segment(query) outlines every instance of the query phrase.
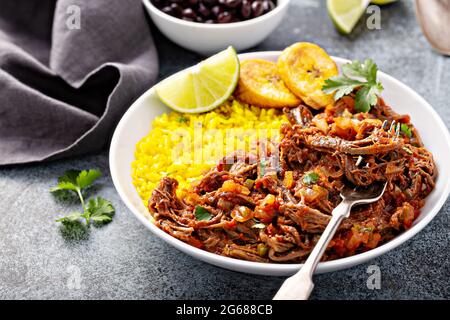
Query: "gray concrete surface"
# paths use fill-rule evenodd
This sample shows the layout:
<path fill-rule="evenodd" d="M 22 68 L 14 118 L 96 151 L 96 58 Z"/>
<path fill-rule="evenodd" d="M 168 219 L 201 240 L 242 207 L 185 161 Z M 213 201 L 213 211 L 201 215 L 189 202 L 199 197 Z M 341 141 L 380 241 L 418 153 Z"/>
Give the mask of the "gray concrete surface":
<path fill-rule="evenodd" d="M 104 153 L 44 164 L 0 169 L 0 299 L 253 299 L 270 299 L 281 283 L 283 278 L 256 276 L 227 271 L 193 259 L 161 241 L 144 228 L 127 210 L 115 191 L 108 173 L 108 153 Z M 416 24 L 411 1 L 404 1 L 382 8 L 382 30 L 369 31 L 362 23 L 351 37 L 342 37 L 336 33 L 328 18 L 325 8 L 313 0 L 293 0 L 293 5 L 283 24 L 263 43 L 253 50 L 276 50 L 300 40 L 317 42 L 334 55 L 352 59 L 372 57 L 382 70 L 401 80 L 416 90 L 430 102 L 448 125 L 450 124 L 450 60 L 432 52 Z M 400 247 L 368 263 L 347 270 L 316 276 L 313 299 L 421 299 L 450 298 L 450 204 L 448 200 L 440 213 L 421 233 Z M 56 200 L 48 191 L 58 175 L 71 168 L 100 168 L 105 174 L 96 190 L 98 194 L 112 201 L 117 210 L 114 221 L 105 227 L 91 230 L 85 240 L 72 240 L 62 234 L 55 218 L 76 208 L 67 206 Z M 159 48 L 161 63 L 161 78 L 199 61 L 200 57 L 177 47 L 155 31 L 155 39 Z M 366 287 L 368 265 L 378 265 L 381 271 L 381 290 L 371 290 Z"/>

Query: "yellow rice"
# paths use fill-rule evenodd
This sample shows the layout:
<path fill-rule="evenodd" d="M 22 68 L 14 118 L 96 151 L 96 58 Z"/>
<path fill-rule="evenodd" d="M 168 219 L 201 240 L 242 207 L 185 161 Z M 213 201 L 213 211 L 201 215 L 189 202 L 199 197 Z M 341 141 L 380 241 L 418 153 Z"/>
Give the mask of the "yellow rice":
<path fill-rule="evenodd" d="M 178 194 L 182 196 L 186 189 L 190 186 L 192 182 L 199 179 L 219 161 L 225 155 L 236 149 L 248 151 L 253 148 L 255 142 L 260 139 L 264 133 L 268 140 L 275 141 L 279 139 L 279 128 L 286 119 L 281 110 L 273 109 L 264 109 L 243 104 L 235 100 L 230 99 L 217 109 L 206 113 L 198 114 L 182 114 L 174 112 L 156 117 L 153 121 L 149 134 L 136 144 L 135 159 L 132 165 L 132 177 L 133 183 L 145 205 L 162 177 L 169 176 L 178 180 L 179 184 Z M 194 139 L 195 126 L 202 123 L 202 135 Z M 181 149 L 189 151 L 184 153 L 182 157 L 174 159 L 174 150 Z M 227 129 L 233 129 L 233 133 L 239 133 L 230 139 L 219 139 L 227 137 Z M 183 132 L 191 138 L 187 140 L 188 144 L 177 134 L 177 130 Z M 194 144 L 201 147 L 194 152 Z"/>

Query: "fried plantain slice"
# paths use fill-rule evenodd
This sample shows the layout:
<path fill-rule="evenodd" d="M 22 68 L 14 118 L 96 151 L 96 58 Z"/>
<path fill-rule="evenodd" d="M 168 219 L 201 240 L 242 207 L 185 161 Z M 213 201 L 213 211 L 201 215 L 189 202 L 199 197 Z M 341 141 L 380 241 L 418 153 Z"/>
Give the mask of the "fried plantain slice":
<path fill-rule="evenodd" d="M 241 61 L 240 74 L 238 85 L 234 95 L 238 99 L 249 104 L 264 107 L 272 107 L 276 108 L 293 107 L 300 105 L 300 99 L 293 94 L 284 84 L 278 72 L 277 63 L 259 59 Z"/>
<path fill-rule="evenodd" d="M 304 101 L 308 105 L 315 109 L 321 109 L 328 105 L 333 104 L 333 96 L 330 94 L 326 94 L 322 91 L 322 87 L 326 79 L 338 75 L 338 69 L 335 63 L 330 57 L 322 48 L 315 44 L 304 42 L 299 42 L 285 49 L 280 56 L 277 64 L 279 73 L 282 79 L 290 90 Z"/>

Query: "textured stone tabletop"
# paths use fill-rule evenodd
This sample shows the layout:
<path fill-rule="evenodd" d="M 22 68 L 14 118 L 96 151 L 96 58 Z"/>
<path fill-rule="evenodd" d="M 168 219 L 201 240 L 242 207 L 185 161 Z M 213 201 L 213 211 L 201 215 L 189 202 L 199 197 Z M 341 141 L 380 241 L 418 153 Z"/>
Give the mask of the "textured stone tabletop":
<path fill-rule="evenodd" d="M 283 278 L 247 275 L 217 268 L 183 254 L 154 236 L 131 215 L 118 196 L 109 177 L 108 153 L 103 153 L 50 163 L 0 169 L 0 299 L 180 299 L 270 299 L 281 283 Z M 288 16 L 280 27 L 263 43 L 252 50 L 277 50 L 297 41 L 311 41 L 320 44 L 331 54 L 352 59 L 372 57 L 381 69 L 406 83 L 427 99 L 449 126 L 450 123 L 450 60 L 432 52 L 415 21 L 412 2 L 405 0 L 382 8 L 381 21 L 382 30 L 368 30 L 362 23 L 350 38 L 342 37 L 336 33 L 327 15 L 325 7 L 314 0 L 294 0 Z M 419 298 L 423 299 L 450 298 L 450 204 L 448 200 L 440 213 L 422 232 L 400 247 L 368 263 L 349 269 L 315 277 L 314 299 L 398 299 Z M 98 168 L 105 172 L 96 193 L 114 202 L 117 211 L 114 221 L 103 228 L 93 229 L 85 240 L 72 241 L 61 233 L 55 218 L 74 209 L 56 201 L 48 191 L 58 175 L 71 168 Z M 177 47 L 154 30 L 155 39 L 159 50 L 162 78 L 199 61 L 201 57 Z M 370 290 L 366 284 L 368 276 L 367 267 L 376 264 L 381 270 L 381 290 Z"/>

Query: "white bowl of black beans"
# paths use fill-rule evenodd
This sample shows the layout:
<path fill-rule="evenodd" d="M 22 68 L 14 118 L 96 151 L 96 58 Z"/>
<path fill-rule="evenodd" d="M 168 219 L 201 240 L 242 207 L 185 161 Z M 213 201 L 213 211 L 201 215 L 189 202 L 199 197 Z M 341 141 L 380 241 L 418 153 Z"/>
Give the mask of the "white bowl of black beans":
<path fill-rule="evenodd" d="M 189 50 L 205 55 L 209 55 L 224 49 L 231 45 L 238 51 L 247 49 L 256 45 L 265 39 L 281 22 L 288 8 L 289 0 L 142 0 L 154 23 L 165 36 L 177 44 Z"/>

